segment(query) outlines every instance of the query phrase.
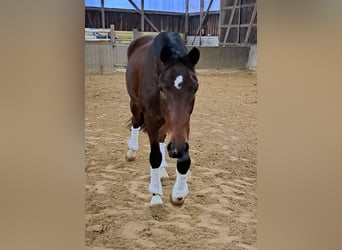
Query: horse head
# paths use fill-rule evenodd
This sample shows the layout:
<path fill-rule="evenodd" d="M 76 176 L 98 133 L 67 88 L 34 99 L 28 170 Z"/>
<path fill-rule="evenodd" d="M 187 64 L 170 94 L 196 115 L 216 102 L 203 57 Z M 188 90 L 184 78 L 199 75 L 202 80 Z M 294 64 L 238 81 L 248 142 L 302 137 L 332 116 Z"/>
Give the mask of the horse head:
<path fill-rule="evenodd" d="M 198 82 L 194 67 L 199 60 L 200 54 L 198 48 L 193 48 L 187 55 L 178 55 L 177 51 L 173 51 L 172 48 L 166 46 L 161 50 L 160 59 L 162 63 L 161 72 L 159 76 L 160 108 L 165 121 L 164 129 L 170 136 L 170 141 L 167 147 L 169 156 L 173 158 L 182 158 L 188 155 L 189 145 L 188 143 L 190 127 L 190 117 L 192 113 L 194 105 L 196 92 L 198 88 Z"/>

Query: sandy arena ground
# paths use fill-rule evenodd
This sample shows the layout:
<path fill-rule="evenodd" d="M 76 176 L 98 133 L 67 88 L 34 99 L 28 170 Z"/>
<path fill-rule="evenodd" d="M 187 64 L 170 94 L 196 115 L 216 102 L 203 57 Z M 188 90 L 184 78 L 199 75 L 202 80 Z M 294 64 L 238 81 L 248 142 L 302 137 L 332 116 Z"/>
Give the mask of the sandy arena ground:
<path fill-rule="evenodd" d="M 182 207 L 175 207 L 168 201 L 175 178 L 175 159 L 166 158 L 169 164 L 168 171 L 170 178 L 168 185 L 164 186 L 163 208 L 153 217 L 149 209 L 150 194 L 147 189 L 149 181 L 149 142 L 146 134 L 141 132 L 136 162 L 126 162 L 125 157 L 129 132 L 126 122 L 130 119 L 129 100 L 126 90 L 124 73 L 120 72 L 110 75 L 86 75 L 86 170 L 86 249 L 225 249 L 229 250 L 242 249 L 256 249 L 256 211 L 257 199 L 256 146 L 257 142 L 256 129 L 256 116 L 257 94 L 256 73 L 249 71 L 226 71 L 205 70 L 197 71 L 200 85 L 191 121 L 190 144 L 190 152 L 192 159 L 189 193 Z"/>

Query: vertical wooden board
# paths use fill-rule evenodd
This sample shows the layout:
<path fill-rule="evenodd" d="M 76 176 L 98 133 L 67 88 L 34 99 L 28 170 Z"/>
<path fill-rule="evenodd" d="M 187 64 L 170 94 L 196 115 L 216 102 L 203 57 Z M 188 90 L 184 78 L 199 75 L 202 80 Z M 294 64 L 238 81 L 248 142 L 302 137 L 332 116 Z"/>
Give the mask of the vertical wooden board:
<path fill-rule="evenodd" d="M 222 27 L 220 30 L 219 40 L 221 44 L 223 42 L 225 35 L 227 31 L 227 28 Z"/>
<path fill-rule="evenodd" d="M 244 42 L 245 44 L 248 43 L 248 42 L 250 39 L 251 26 L 253 24 L 256 14 L 256 7 L 254 7 L 253 10 L 252 16 L 251 16 L 248 29 L 247 30 L 246 36 Z"/>
<path fill-rule="evenodd" d="M 189 33 L 189 0 L 185 0 L 185 23 L 184 27 L 185 25 L 184 30 L 185 35 L 186 37 Z"/>
<path fill-rule="evenodd" d="M 86 15 L 89 17 L 86 20 L 86 27 L 89 28 L 100 28 L 99 18 L 101 14 L 101 12 L 100 11 L 90 10 L 86 10 Z M 90 18 L 92 20 L 87 20 Z"/>
<path fill-rule="evenodd" d="M 241 23 L 244 24 L 249 24 L 253 13 L 254 7 L 244 7 L 243 9 L 242 7 L 241 14 Z"/>
<path fill-rule="evenodd" d="M 105 23 L 105 15 L 104 4 L 104 0 L 101 0 L 101 28 L 106 28 Z"/>
<path fill-rule="evenodd" d="M 232 20 L 232 24 L 237 25 L 238 24 L 239 16 L 239 9 L 241 8 L 237 7 L 235 10 L 234 15 Z"/>
<path fill-rule="evenodd" d="M 221 12 L 222 14 L 221 24 L 226 25 L 228 24 L 232 13 L 232 10 L 224 10 Z"/>
<path fill-rule="evenodd" d="M 223 45 L 225 45 L 228 39 L 232 23 L 234 15 L 235 15 L 237 3 L 238 3 L 238 0 L 234 0 L 234 3 L 233 8 L 231 12 L 231 14 L 229 18 L 228 24 L 226 25 L 228 25 L 226 34 L 225 35 L 223 42 Z"/>
<path fill-rule="evenodd" d="M 241 27 L 240 30 L 240 41 L 242 44 L 245 39 L 247 31 L 247 27 Z"/>
<path fill-rule="evenodd" d="M 140 19 L 141 27 L 141 32 L 144 32 L 145 31 L 144 24 L 145 23 L 144 16 L 145 15 L 144 12 L 145 7 L 144 4 L 144 0 L 141 0 L 141 21 Z"/>
<path fill-rule="evenodd" d="M 251 29 L 250 38 L 248 42 L 252 44 L 256 44 L 257 42 L 257 27 L 252 27 Z"/>
<path fill-rule="evenodd" d="M 226 43 L 232 43 L 230 44 L 235 43 L 236 43 L 237 31 L 239 29 L 235 28 L 230 28 L 229 34 L 227 39 Z"/>
<path fill-rule="evenodd" d="M 218 36 L 219 34 L 219 29 L 218 31 L 219 23 L 219 14 L 212 14 L 210 15 L 209 16 L 207 25 L 208 29 L 208 34 L 209 34 L 213 36 Z"/>

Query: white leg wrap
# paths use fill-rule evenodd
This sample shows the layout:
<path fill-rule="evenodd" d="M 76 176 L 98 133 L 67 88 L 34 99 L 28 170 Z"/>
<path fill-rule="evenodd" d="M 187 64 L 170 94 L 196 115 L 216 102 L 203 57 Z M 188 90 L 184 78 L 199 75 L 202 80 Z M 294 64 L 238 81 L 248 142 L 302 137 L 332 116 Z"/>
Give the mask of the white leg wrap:
<path fill-rule="evenodd" d="M 163 195 L 162 188 L 162 184 L 160 178 L 160 168 L 152 169 L 154 168 L 150 167 L 150 178 L 151 176 L 149 187 L 149 192 L 152 194 L 156 194 L 161 196 Z"/>
<path fill-rule="evenodd" d="M 172 192 L 172 196 L 177 198 L 181 198 L 185 197 L 188 193 L 188 189 L 187 182 L 189 170 L 185 175 L 180 174 L 176 169 L 176 181 L 173 188 Z"/>
<path fill-rule="evenodd" d="M 168 176 L 167 169 L 166 171 L 168 165 L 165 158 L 165 143 L 159 143 L 160 150 L 162 155 L 162 161 L 160 165 L 160 175 L 162 182 L 163 186 L 164 185 L 166 184 L 168 179 L 169 179 L 169 174 Z"/>
<path fill-rule="evenodd" d="M 160 167 L 165 168 L 166 168 L 168 164 L 167 163 L 165 157 L 165 143 L 159 143 L 160 150 L 162 155 L 162 161 Z"/>
<path fill-rule="evenodd" d="M 133 125 L 131 128 L 131 133 L 130 137 L 128 141 L 128 147 L 131 149 L 136 151 L 138 148 L 138 143 L 140 127 L 138 128 L 133 128 Z"/>

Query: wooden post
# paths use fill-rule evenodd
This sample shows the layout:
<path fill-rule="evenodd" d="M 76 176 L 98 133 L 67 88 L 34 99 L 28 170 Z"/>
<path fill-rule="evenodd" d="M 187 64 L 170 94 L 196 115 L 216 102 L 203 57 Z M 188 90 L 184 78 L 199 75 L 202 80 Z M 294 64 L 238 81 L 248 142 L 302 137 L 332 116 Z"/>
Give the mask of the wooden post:
<path fill-rule="evenodd" d="M 110 25 L 110 30 L 111 42 L 114 43 L 115 41 L 115 25 L 113 24 Z"/>
<path fill-rule="evenodd" d="M 145 16 L 144 11 L 144 0 L 141 0 L 141 32 L 144 32 L 144 14 Z"/>
<path fill-rule="evenodd" d="M 143 16 L 147 23 L 149 23 L 154 30 L 158 32 L 160 31 L 155 27 L 155 25 L 150 21 L 151 20 L 147 18 L 146 15 L 142 15 L 141 11 L 140 10 L 136 4 L 131 0 L 128 0 L 128 1 L 135 9 L 139 14 Z"/>
<path fill-rule="evenodd" d="M 250 21 L 247 31 L 244 42 L 246 45 L 248 42 L 251 31 L 251 29 L 255 19 L 257 11 L 256 2 L 255 4 L 252 15 Z"/>
<path fill-rule="evenodd" d="M 201 28 L 205 22 L 208 15 L 210 9 L 213 2 L 213 0 L 211 0 L 209 4 L 206 12 L 203 19 L 204 20 L 200 20 L 200 24 L 196 32 L 195 36 L 193 40 L 192 45 L 194 44 L 195 40 L 201 29 Z M 201 19 L 201 17 L 199 18 Z M 203 6 L 204 8 L 204 5 Z"/>
<path fill-rule="evenodd" d="M 201 38 L 202 34 L 201 36 L 202 32 L 201 31 L 203 19 L 204 4 L 204 0 L 200 0 L 200 27 L 199 25 L 200 33 L 200 39 L 199 44 L 201 47 Z"/>
<path fill-rule="evenodd" d="M 241 26 L 240 28 L 241 20 L 241 0 L 239 0 L 239 11 L 238 22 L 237 37 L 237 44 L 240 44 L 240 32 Z"/>
<path fill-rule="evenodd" d="M 104 4 L 104 0 L 101 0 L 101 14 L 102 24 L 102 28 L 105 28 L 105 17 Z"/>
<path fill-rule="evenodd" d="M 133 29 L 133 39 L 135 39 L 139 37 L 140 35 L 137 29 Z"/>
<path fill-rule="evenodd" d="M 189 0 L 186 0 L 185 3 L 186 4 L 185 7 L 185 38 L 186 40 L 188 35 L 189 29 Z"/>
<path fill-rule="evenodd" d="M 232 24 L 233 19 L 235 14 L 235 11 L 237 6 L 238 0 L 235 0 L 232 11 L 231 12 L 230 18 L 229 21 L 227 28 L 227 30 L 224 38 L 223 45 L 225 48 L 227 41 L 227 40 Z"/>
<path fill-rule="evenodd" d="M 218 33 L 219 40 L 219 44 L 221 47 L 223 43 L 221 41 L 221 36 L 223 33 L 221 24 L 222 26 L 223 24 L 223 12 L 224 14 L 223 9 L 223 2 L 224 1 L 220 0 L 220 5 L 219 20 L 219 35 Z"/>

